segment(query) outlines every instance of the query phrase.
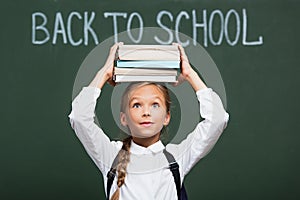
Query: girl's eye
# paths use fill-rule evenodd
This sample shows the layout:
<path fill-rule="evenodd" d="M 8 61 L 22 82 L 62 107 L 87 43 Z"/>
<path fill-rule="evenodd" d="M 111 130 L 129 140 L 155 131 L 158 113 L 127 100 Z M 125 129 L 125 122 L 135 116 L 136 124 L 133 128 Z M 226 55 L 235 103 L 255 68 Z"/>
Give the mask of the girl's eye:
<path fill-rule="evenodd" d="M 132 107 L 133 108 L 139 108 L 140 106 L 140 104 L 138 103 L 134 103 Z"/>
<path fill-rule="evenodd" d="M 158 103 L 154 103 L 152 106 L 155 108 L 159 108 L 159 104 Z"/>

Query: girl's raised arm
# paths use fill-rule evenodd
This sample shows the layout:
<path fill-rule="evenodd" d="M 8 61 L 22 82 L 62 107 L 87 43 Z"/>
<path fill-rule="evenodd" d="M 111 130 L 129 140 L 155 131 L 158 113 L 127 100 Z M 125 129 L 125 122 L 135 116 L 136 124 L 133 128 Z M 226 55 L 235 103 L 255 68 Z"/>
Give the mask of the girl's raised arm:
<path fill-rule="evenodd" d="M 94 162 L 96 164 L 103 174 L 106 174 L 110 167 L 112 161 L 118 152 L 122 145 L 122 142 L 111 142 L 110 140 L 103 131 L 94 121 L 95 113 L 95 109 L 97 102 L 98 97 L 100 96 L 101 90 L 106 81 L 113 85 L 115 84 L 112 80 L 113 68 L 116 50 L 121 43 L 117 43 L 111 47 L 109 55 L 105 64 L 97 73 L 95 77 L 88 87 L 84 87 L 81 91 L 72 102 L 72 110 L 69 116 L 70 123 L 76 134 L 79 139 L 83 145 L 85 149 Z"/>
<path fill-rule="evenodd" d="M 181 168 L 181 172 L 183 176 L 187 174 L 193 166 L 211 150 L 217 141 L 223 131 L 226 127 L 229 119 L 229 114 L 225 110 L 223 106 L 222 102 L 218 95 L 212 89 L 207 87 L 198 75 L 192 68 L 189 63 L 188 59 L 185 53 L 183 48 L 177 44 L 173 45 L 177 45 L 180 51 L 181 59 L 181 73 L 178 79 L 177 85 L 186 80 L 188 81 L 195 91 L 199 102 L 200 102 L 200 115 L 204 120 L 198 123 L 194 130 L 178 145 L 169 144 L 167 147 L 170 152 L 174 154 L 178 161 Z"/>

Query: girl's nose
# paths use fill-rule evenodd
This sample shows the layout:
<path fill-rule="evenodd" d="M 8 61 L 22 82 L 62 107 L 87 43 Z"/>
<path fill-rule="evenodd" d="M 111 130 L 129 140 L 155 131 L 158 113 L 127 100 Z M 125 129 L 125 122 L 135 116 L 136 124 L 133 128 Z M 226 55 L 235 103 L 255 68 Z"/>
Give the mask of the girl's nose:
<path fill-rule="evenodd" d="M 150 108 L 146 107 L 143 109 L 143 116 L 150 116 Z"/>

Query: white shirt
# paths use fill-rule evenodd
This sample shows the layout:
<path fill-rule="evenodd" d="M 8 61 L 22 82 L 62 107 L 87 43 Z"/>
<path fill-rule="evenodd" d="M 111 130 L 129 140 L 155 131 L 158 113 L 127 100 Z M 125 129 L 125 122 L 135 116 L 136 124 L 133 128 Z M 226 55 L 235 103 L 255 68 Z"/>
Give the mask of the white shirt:
<path fill-rule="evenodd" d="M 210 88 L 206 88 L 195 92 L 200 103 L 200 115 L 204 120 L 198 123 L 194 130 L 179 144 L 169 144 L 165 146 L 159 141 L 146 148 L 138 145 L 132 142 L 130 149 L 130 161 L 127 167 L 127 174 L 125 178 L 125 183 L 120 189 L 120 200 L 172 200 L 177 199 L 176 186 L 171 172 L 168 168 L 169 164 L 163 153 L 165 147 L 175 158 L 179 165 L 181 180 L 183 182 L 184 177 L 198 161 L 206 155 L 212 148 L 227 125 L 229 119 L 229 115 L 224 109 L 221 101 L 218 95 Z M 94 123 L 94 113 L 98 97 L 100 96 L 101 90 L 95 87 L 84 87 L 72 103 L 72 110 L 69 116 L 71 125 L 87 152 L 102 173 L 106 192 L 107 173 L 110 169 L 113 161 L 122 146 L 122 141 L 110 141 L 103 131 L 98 125 Z M 110 193 L 111 196 L 117 188 L 116 177 L 112 186 Z"/>

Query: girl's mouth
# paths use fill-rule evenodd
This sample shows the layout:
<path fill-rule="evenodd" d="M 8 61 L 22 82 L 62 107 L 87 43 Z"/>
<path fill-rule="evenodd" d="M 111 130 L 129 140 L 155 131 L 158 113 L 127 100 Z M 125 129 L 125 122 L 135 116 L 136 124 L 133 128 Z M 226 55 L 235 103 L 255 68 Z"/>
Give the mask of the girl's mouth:
<path fill-rule="evenodd" d="M 145 127 L 149 127 L 154 123 L 150 122 L 143 122 L 139 124 L 143 126 Z"/>

